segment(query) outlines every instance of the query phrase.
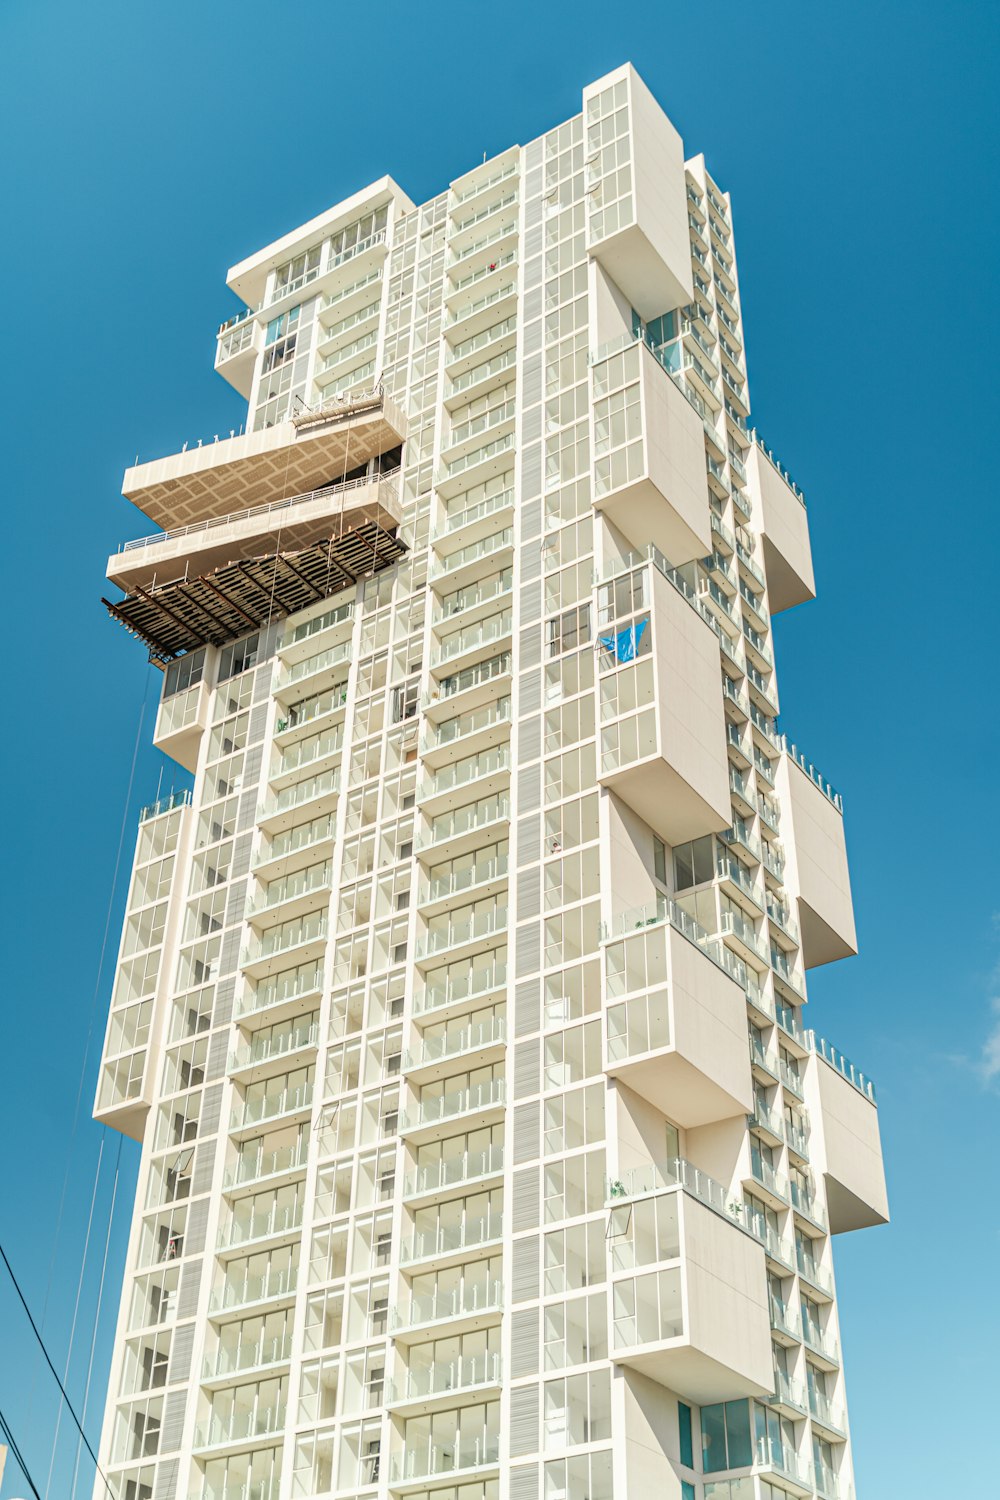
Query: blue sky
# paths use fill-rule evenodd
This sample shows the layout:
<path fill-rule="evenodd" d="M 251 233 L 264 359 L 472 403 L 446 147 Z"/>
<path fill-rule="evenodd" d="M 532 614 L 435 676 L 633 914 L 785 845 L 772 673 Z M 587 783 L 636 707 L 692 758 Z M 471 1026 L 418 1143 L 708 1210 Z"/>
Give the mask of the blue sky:
<path fill-rule="evenodd" d="M 860 1496 L 939 1500 L 940 1466 L 927 1460 L 926 1432 L 957 1434 L 947 1453 L 950 1494 L 979 1493 L 983 1444 L 962 1440 L 995 1424 L 1000 1063 L 1000 904 L 989 828 L 995 806 L 994 446 L 996 282 L 996 6 L 971 0 L 593 5 L 363 6 L 131 0 L 5 0 L 0 11 L 0 181 L 9 346 L 2 370 L 5 601 L 11 642 L 5 758 L 7 977 L 2 1047 L 0 1235 L 60 1368 L 66 1357 L 102 1133 L 89 1117 L 111 971 L 98 967 L 123 821 L 126 871 L 138 807 L 171 783 L 172 768 L 141 742 L 127 799 L 140 717 L 148 741 L 158 676 L 99 606 L 106 554 L 144 526 L 118 494 L 123 467 L 239 424 L 239 399 L 211 372 L 215 327 L 234 307 L 223 281 L 229 264 L 387 171 L 419 202 L 476 161 L 576 113 L 583 84 L 630 58 L 733 200 L 755 420 L 808 496 L 820 599 L 777 621 L 784 726 L 844 794 L 862 955 L 812 978 L 814 1023 L 877 1080 L 894 1224 L 841 1239 L 837 1259 Z M 7 1283 L 0 1279 L 0 1403 L 44 1492 L 52 1455 L 56 1400 Z M 137 1150 L 106 1136 L 69 1382 L 82 1408 L 116 1161 L 119 1204 L 130 1204 Z M 88 1429 L 96 1443 L 128 1218 L 117 1213 L 108 1244 L 106 1300 L 95 1343 Z M 73 1496 L 74 1436 L 64 1416 L 49 1493 L 57 1500 Z M 1 1500 L 28 1493 L 11 1461 Z M 111 913 L 112 959 L 125 887 L 120 881 Z M 90 1467 L 81 1463 L 79 1495 L 90 1494 Z"/>

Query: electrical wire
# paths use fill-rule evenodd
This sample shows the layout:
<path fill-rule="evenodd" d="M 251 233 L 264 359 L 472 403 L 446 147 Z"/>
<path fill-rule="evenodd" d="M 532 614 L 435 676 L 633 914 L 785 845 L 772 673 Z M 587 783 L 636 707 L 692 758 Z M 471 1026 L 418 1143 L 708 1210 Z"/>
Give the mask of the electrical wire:
<path fill-rule="evenodd" d="M 63 1374 L 63 1383 L 68 1382 L 80 1306 L 89 1253 L 89 1248 L 106 1137 L 106 1126 L 102 1133 L 84 1240 L 84 1245 L 75 1297 L 66 1358 Z M 58 1408 L 45 1490 L 45 1500 L 48 1500 L 56 1460 L 63 1408 L 61 1402 Z"/>
<path fill-rule="evenodd" d="M 0 1257 L 3 1261 L 39 1346 L 50 1371 L 53 1376 L 90 1457 L 93 1461 L 97 1472 L 103 1480 L 108 1493 L 114 1499 L 114 1494 L 109 1481 L 100 1465 L 73 1405 L 53 1363 L 41 1334 L 29 1308 L 2 1244 L 0 1244 Z"/>
<path fill-rule="evenodd" d="M 42 1500 L 39 1492 L 33 1480 L 24 1458 L 14 1437 L 4 1413 L 0 1409 L 0 1431 L 6 1439 L 8 1448 L 21 1470 L 23 1477 L 36 1500 Z"/>
<path fill-rule="evenodd" d="M 82 1420 L 86 1422 L 98 1332 L 103 1302 L 105 1283 L 118 1189 L 123 1139 L 119 1133 L 111 1201 L 108 1214 L 107 1227 L 100 1279 L 92 1329 L 82 1410 Z M 71 1494 L 75 1500 L 81 1453 L 81 1443 L 78 1437 L 75 1453 Z"/>

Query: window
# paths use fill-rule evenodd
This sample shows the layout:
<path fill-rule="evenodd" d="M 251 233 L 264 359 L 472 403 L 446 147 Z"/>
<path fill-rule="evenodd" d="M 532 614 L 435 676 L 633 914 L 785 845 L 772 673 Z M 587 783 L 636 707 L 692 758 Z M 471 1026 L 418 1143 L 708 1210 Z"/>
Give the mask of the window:
<path fill-rule="evenodd" d="M 256 664 L 259 644 L 259 633 L 255 633 L 223 648 L 219 660 L 218 682 L 220 683 L 251 668 Z"/>
<path fill-rule="evenodd" d="M 547 622 L 548 656 L 556 656 L 575 649 L 589 642 L 591 638 L 590 623 L 590 604 L 582 604 Z"/>
<path fill-rule="evenodd" d="M 684 1403 L 678 1402 L 679 1450 L 680 1460 L 683 1465 L 689 1468 L 693 1468 L 692 1415 L 691 1408 Z"/>
<path fill-rule="evenodd" d="M 701 1407 L 701 1421 L 703 1464 L 704 1472 L 715 1472 L 726 1469 L 749 1466 L 753 1461 L 753 1445 L 751 1435 L 749 1404 L 745 1399 Z"/>
<path fill-rule="evenodd" d="M 177 660 L 169 663 L 166 668 L 162 697 L 165 699 L 202 681 L 204 671 L 207 651 L 204 647 L 188 653 Z"/>

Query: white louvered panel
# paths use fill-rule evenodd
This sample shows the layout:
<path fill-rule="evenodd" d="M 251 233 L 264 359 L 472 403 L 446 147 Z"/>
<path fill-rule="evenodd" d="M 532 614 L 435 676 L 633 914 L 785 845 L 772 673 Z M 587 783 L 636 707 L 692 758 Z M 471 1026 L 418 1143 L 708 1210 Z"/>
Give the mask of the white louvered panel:
<path fill-rule="evenodd" d="M 512 1301 L 517 1303 L 537 1300 L 540 1294 L 540 1239 L 538 1235 L 531 1235 L 514 1241 L 512 1247 Z"/>
<path fill-rule="evenodd" d="M 187 1396 L 187 1391 L 177 1391 L 169 1394 L 165 1399 L 158 1451 L 162 1453 L 175 1450 L 181 1445 Z"/>
<path fill-rule="evenodd" d="M 542 319 L 537 319 L 531 323 L 523 326 L 522 339 L 522 352 L 524 356 L 529 356 L 539 352 L 542 347 Z"/>
<path fill-rule="evenodd" d="M 514 1004 L 514 1035 L 518 1037 L 535 1033 L 540 1029 L 541 1019 L 541 979 L 536 977 L 518 983 L 515 987 Z"/>
<path fill-rule="evenodd" d="M 540 440 L 542 425 L 541 417 L 542 409 L 540 403 L 529 407 L 525 401 L 522 406 L 527 407 L 522 418 L 522 440 L 525 444 L 534 443 Z"/>
<path fill-rule="evenodd" d="M 542 685 L 542 675 L 540 670 L 531 670 L 523 673 L 519 679 L 518 688 L 518 712 L 521 717 L 539 711 L 541 707 Z"/>
<path fill-rule="evenodd" d="M 519 721 L 516 744 L 517 765 L 521 766 L 538 759 L 541 754 L 541 743 L 542 723 L 540 714 L 529 718 L 523 718 Z"/>
<path fill-rule="evenodd" d="M 196 1326 L 193 1322 L 176 1327 L 171 1343 L 168 1379 L 171 1384 L 188 1380 L 191 1369 L 191 1362 Z"/>
<path fill-rule="evenodd" d="M 529 669 L 541 665 L 541 628 L 536 624 L 521 630 L 519 638 L 520 664 L 523 669 Z"/>
<path fill-rule="evenodd" d="M 199 1144 L 196 1148 L 192 1174 L 191 1190 L 193 1197 L 210 1191 L 213 1182 L 216 1150 L 216 1143 L 213 1139 Z"/>
<path fill-rule="evenodd" d="M 541 926 L 537 921 L 525 924 L 517 929 L 516 958 L 515 971 L 517 979 L 536 972 L 540 969 L 541 945 Z"/>
<path fill-rule="evenodd" d="M 540 1101 L 534 1100 L 527 1103 L 517 1105 L 513 1112 L 513 1162 L 517 1165 L 537 1159 L 540 1154 Z"/>
<path fill-rule="evenodd" d="M 232 1019 L 234 1003 L 236 980 L 236 976 L 232 975 L 219 980 L 216 990 L 212 1016 L 212 1026 L 228 1025 Z"/>
<path fill-rule="evenodd" d="M 540 1040 L 536 1038 L 518 1043 L 515 1047 L 513 1075 L 514 1079 L 513 1092 L 514 1098 L 521 1098 L 539 1092 L 540 1061 Z"/>
<path fill-rule="evenodd" d="M 539 808 L 541 804 L 541 777 L 542 771 L 541 762 L 537 760 L 534 763 L 521 769 L 518 782 L 518 797 L 519 809 L 526 813 Z"/>
<path fill-rule="evenodd" d="M 540 1218 L 539 1167 L 525 1167 L 513 1173 L 513 1197 L 512 1228 L 515 1233 L 538 1227 Z"/>
<path fill-rule="evenodd" d="M 512 1457 L 537 1452 L 539 1447 L 539 1385 L 532 1384 L 514 1388 L 510 1396 L 510 1452 Z"/>
<path fill-rule="evenodd" d="M 542 396 L 542 387 L 543 365 L 541 355 L 535 355 L 525 361 L 523 366 L 521 380 L 521 393 L 522 407 L 527 408 L 541 402 Z M 540 269 L 541 261 L 536 262 Z"/>
<path fill-rule="evenodd" d="M 210 1201 L 207 1197 L 193 1202 L 189 1208 L 183 1246 L 183 1255 L 199 1254 L 204 1250 L 209 1212 Z"/>
<path fill-rule="evenodd" d="M 223 1093 L 223 1087 L 221 1083 L 217 1083 L 205 1088 L 202 1095 L 202 1100 L 198 1126 L 198 1132 L 200 1136 L 213 1135 L 218 1131 L 221 1117 L 221 1109 Z"/>
<path fill-rule="evenodd" d="M 225 1075 L 231 1037 L 228 1029 L 222 1029 L 213 1034 L 209 1043 L 205 1076 L 208 1081 L 219 1079 Z"/>
<path fill-rule="evenodd" d="M 536 917 L 541 914 L 541 893 L 540 866 L 535 866 L 518 874 L 516 888 L 517 912 L 519 918 Z"/>
<path fill-rule="evenodd" d="M 536 1307 L 515 1310 L 511 1315 L 511 1377 L 515 1378 L 537 1374 L 539 1367 L 539 1311 Z"/>
<path fill-rule="evenodd" d="M 153 1489 L 154 1500 L 176 1500 L 180 1492 L 179 1487 L 179 1458 L 172 1458 L 157 1465 Z"/>
<path fill-rule="evenodd" d="M 177 1305 L 177 1318 L 193 1316 L 197 1310 L 203 1262 L 199 1259 L 185 1263 L 181 1269 L 180 1284 Z"/>

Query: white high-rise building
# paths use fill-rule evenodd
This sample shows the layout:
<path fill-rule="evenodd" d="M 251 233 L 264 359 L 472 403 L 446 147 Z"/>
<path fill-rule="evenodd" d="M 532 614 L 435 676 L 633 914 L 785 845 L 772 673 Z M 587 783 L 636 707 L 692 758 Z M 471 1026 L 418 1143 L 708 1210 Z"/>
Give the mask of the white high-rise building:
<path fill-rule="evenodd" d="M 216 368 L 249 401 L 246 431 L 129 470 L 123 492 L 162 531 L 118 551 L 107 573 L 123 597 L 108 606 L 165 668 L 154 742 L 193 776 L 193 789 L 146 808 L 139 832 L 94 1114 L 143 1144 L 100 1460 L 119 1500 L 636 1500 L 848 1500 L 854 1492 L 832 1254 L 833 1235 L 888 1218 L 872 1084 L 812 1028 L 806 972 L 856 950 L 840 797 L 779 729 L 771 616 L 814 596 L 803 495 L 751 427 L 730 203 L 629 66 L 584 88 L 580 115 L 481 164 L 418 208 L 388 176 L 234 267 L 228 282 L 249 309 L 219 330 Z"/>

